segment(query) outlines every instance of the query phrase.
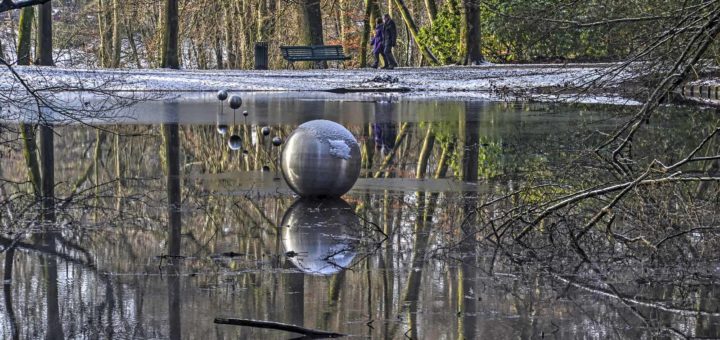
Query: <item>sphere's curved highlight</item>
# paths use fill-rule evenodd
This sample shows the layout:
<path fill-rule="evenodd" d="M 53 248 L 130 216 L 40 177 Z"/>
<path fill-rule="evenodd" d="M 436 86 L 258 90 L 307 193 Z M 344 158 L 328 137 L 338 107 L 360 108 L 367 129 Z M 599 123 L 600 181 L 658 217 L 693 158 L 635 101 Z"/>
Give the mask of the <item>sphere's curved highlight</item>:
<path fill-rule="evenodd" d="M 314 120 L 301 125 L 287 138 L 282 152 L 281 167 L 284 178 L 291 189 L 302 197 L 337 197 L 341 196 L 351 189 L 359 176 L 361 163 L 359 144 L 353 135 L 341 125 L 327 120 Z"/>
<path fill-rule="evenodd" d="M 285 250 L 292 264 L 305 273 L 316 275 L 328 275 L 335 274 L 350 266 L 356 254 L 355 248 L 358 238 L 353 231 L 361 222 L 350 205 L 341 199 L 315 200 L 301 197 L 285 213 L 282 220 L 282 239 Z"/>
<path fill-rule="evenodd" d="M 227 134 L 229 129 L 228 125 L 224 124 L 218 124 L 217 127 L 217 132 L 222 135 L 226 135 Z"/>
<path fill-rule="evenodd" d="M 231 135 L 229 139 L 228 140 L 228 145 L 231 150 L 238 150 L 242 148 L 242 140 L 240 136 L 238 135 Z"/>

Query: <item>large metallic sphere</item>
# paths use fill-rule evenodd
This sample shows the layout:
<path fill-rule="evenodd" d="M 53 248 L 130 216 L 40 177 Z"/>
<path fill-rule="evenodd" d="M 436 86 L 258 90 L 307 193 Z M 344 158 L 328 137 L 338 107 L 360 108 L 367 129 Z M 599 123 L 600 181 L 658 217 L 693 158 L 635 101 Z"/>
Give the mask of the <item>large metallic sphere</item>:
<path fill-rule="evenodd" d="M 231 150 L 238 150 L 242 148 L 242 140 L 240 136 L 238 135 L 231 135 L 229 139 L 228 140 L 228 145 Z"/>
<path fill-rule="evenodd" d="M 262 128 L 261 131 L 264 136 L 266 136 L 270 135 L 271 131 L 272 130 L 268 127 L 266 126 Z"/>
<path fill-rule="evenodd" d="M 328 275 L 335 274 L 350 266 L 356 254 L 355 249 L 359 236 L 357 231 L 360 221 L 350 205 L 341 199 L 315 200 L 301 197 L 285 213 L 282 220 L 282 239 L 285 250 L 292 264 L 305 273 L 317 275 Z"/>
<path fill-rule="evenodd" d="M 228 92 L 225 90 L 220 90 L 219 92 L 218 90 L 217 96 L 218 100 L 222 101 L 226 100 L 228 96 Z"/>
<path fill-rule="evenodd" d="M 229 128 L 228 125 L 224 124 L 218 124 L 217 127 L 217 132 L 222 135 L 226 135 L 228 131 Z"/>
<path fill-rule="evenodd" d="M 232 109 L 236 109 L 240 108 L 242 104 L 242 100 L 240 96 L 234 95 L 229 98 L 229 105 Z"/>
<path fill-rule="evenodd" d="M 300 125 L 288 138 L 282 152 L 281 167 L 283 175 L 290 188 L 302 197 L 338 197 L 350 190 L 359 177 L 361 162 L 359 144 L 352 134 L 340 124 L 326 120 L 314 120 Z"/>

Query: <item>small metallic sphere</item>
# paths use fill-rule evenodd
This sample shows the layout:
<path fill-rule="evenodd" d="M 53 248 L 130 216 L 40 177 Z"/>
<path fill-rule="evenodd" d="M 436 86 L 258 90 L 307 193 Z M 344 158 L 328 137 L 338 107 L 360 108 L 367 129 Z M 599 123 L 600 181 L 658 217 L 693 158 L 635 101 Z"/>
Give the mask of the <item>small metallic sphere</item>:
<path fill-rule="evenodd" d="M 291 263 L 300 270 L 310 275 L 330 275 L 335 274 L 350 266 L 356 255 L 357 240 L 360 239 L 359 230 L 360 220 L 350 205 L 342 199 L 317 200 L 302 198 L 294 203 L 284 214 L 281 224 L 283 245 Z"/>
<path fill-rule="evenodd" d="M 242 104 L 242 100 L 240 96 L 234 95 L 229 98 L 229 106 L 233 109 L 238 109 Z"/>
<path fill-rule="evenodd" d="M 244 110 L 242 114 L 243 114 L 243 116 L 247 117 L 249 113 L 248 112 L 247 110 Z"/>
<path fill-rule="evenodd" d="M 270 171 L 270 167 L 266 165 L 262 167 L 262 172 L 268 172 Z"/>
<path fill-rule="evenodd" d="M 229 129 L 228 125 L 222 124 L 218 124 L 217 127 L 217 132 L 222 135 L 226 135 Z"/>
<path fill-rule="evenodd" d="M 271 131 L 270 127 L 268 127 L 266 126 L 262 128 L 261 131 L 264 136 L 266 136 L 270 135 Z"/>
<path fill-rule="evenodd" d="M 281 145 L 283 142 L 282 138 L 278 137 L 274 137 L 272 140 L 272 144 L 277 147 Z"/>
<path fill-rule="evenodd" d="M 250 154 L 249 153 L 247 149 L 243 149 L 242 152 L 244 155 Z"/>
<path fill-rule="evenodd" d="M 228 141 L 228 145 L 231 150 L 238 150 L 242 148 L 242 140 L 240 136 L 238 135 L 231 135 Z"/>
<path fill-rule="evenodd" d="M 288 137 L 282 152 L 281 161 L 281 167 L 284 179 L 292 190 L 302 197 L 338 197 L 350 190 L 359 177 L 361 161 L 359 144 L 351 132 L 338 123 L 326 120 L 314 120 L 301 125 Z"/>
<path fill-rule="evenodd" d="M 218 90 L 217 96 L 218 100 L 222 101 L 226 100 L 228 96 L 228 92 L 225 90 L 220 90 L 219 92 Z"/>

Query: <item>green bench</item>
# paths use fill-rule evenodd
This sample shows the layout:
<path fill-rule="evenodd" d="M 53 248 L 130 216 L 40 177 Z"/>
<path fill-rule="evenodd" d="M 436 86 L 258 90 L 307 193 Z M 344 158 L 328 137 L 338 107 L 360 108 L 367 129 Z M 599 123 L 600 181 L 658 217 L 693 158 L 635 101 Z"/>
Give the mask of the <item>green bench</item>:
<path fill-rule="evenodd" d="M 281 46 L 280 48 L 284 59 L 288 62 L 288 66 L 294 68 L 294 62 L 299 61 L 310 61 L 315 62 L 315 66 L 318 66 L 321 61 L 339 61 L 343 62 L 352 58 L 345 55 L 342 46 L 338 45 L 315 45 L 313 46 Z"/>

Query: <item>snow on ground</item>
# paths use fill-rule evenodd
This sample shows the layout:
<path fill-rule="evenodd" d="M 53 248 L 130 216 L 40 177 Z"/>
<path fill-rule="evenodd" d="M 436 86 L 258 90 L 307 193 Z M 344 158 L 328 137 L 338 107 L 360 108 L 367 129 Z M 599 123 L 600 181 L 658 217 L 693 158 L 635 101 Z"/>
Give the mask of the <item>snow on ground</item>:
<path fill-rule="evenodd" d="M 546 87 L 565 88 L 584 85 L 604 74 L 609 64 L 583 65 L 486 65 L 469 67 L 399 68 L 391 71 L 370 69 L 280 70 L 177 70 L 155 69 L 138 70 L 134 69 L 83 69 L 35 67 L 15 67 L 15 71 L 34 88 L 55 88 L 70 87 L 78 89 L 99 88 L 114 91 L 150 91 L 173 92 L 216 91 L 223 88 L 232 91 L 325 91 L 340 88 L 403 88 L 409 90 L 408 96 L 444 96 L 483 99 L 494 93 Z M 0 72 L 0 90 L 17 89 L 18 83 L 7 69 Z M 609 82 L 610 87 L 629 78 L 630 74 L 624 74 Z"/>
<path fill-rule="evenodd" d="M 234 91 L 320 91 L 338 88 L 379 86 L 406 87 L 416 91 L 453 91 L 486 90 L 496 87 L 528 88 L 532 87 L 581 85 L 603 73 L 604 66 L 584 67 L 542 66 L 532 65 L 508 67 L 501 65 L 475 67 L 409 68 L 401 68 L 390 71 L 370 69 L 278 70 L 263 71 L 229 70 L 177 70 L 155 69 L 142 70 L 128 69 L 83 69 L 28 67 L 14 67 L 18 73 L 37 87 L 47 87 L 55 85 L 70 84 L 92 86 L 105 83 L 110 79 L 123 82 L 110 85 L 115 90 L 180 91 L 213 91 L 223 88 Z M 10 72 L 4 71 L 0 74 L 1 84 L 7 85 L 10 80 Z"/>

